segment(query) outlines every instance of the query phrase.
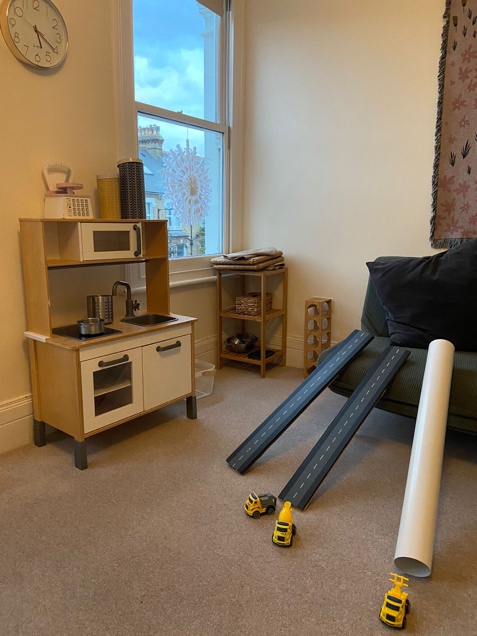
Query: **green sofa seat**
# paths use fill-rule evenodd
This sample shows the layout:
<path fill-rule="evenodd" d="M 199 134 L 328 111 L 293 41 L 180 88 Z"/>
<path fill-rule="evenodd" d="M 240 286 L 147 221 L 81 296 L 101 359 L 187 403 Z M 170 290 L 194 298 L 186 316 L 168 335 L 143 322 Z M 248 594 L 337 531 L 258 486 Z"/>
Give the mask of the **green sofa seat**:
<path fill-rule="evenodd" d="M 386 320 L 386 313 L 378 298 L 374 284 L 369 278 L 361 319 L 361 329 L 372 334 L 374 338 L 361 354 L 347 366 L 329 388 L 334 392 L 345 397 L 349 397 L 377 358 L 390 343 Z M 448 427 L 464 432 L 477 435 L 477 353 L 457 351 L 455 355 L 448 414 Z M 377 408 L 401 415 L 416 418 L 418 410 L 421 388 L 427 357 L 427 349 L 404 347 L 410 351 L 410 356 L 382 397 L 377 404 Z M 319 356 L 319 363 L 333 352 L 334 347 L 330 347 Z M 376 261 L 386 261 L 400 257 L 379 257 Z"/>

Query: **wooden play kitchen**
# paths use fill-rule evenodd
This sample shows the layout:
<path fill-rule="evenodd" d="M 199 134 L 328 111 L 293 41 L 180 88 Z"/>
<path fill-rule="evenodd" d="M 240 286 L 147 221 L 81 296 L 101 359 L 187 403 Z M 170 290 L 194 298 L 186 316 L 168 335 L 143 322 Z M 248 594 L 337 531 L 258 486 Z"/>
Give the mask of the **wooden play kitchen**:
<path fill-rule="evenodd" d="M 73 436 L 75 466 L 81 470 L 87 467 L 86 439 L 95 434 L 185 398 L 187 418 L 197 418 L 196 406 L 194 360 L 194 324 L 196 318 L 170 314 L 167 221 L 94 220 L 46 219 L 20 219 L 20 231 L 28 330 L 25 334 L 29 343 L 34 413 L 34 443 L 42 447 L 46 442 L 46 424 Z M 60 276 L 67 285 L 68 272 L 81 267 L 82 280 L 93 282 L 97 266 L 116 268 L 119 264 L 144 263 L 146 287 L 147 313 L 141 312 L 123 321 L 125 309 L 99 334 L 88 336 L 79 334 L 78 325 L 58 325 L 60 308 L 52 306 L 51 297 Z M 129 285 L 120 280 L 116 282 L 129 288 L 128 298 L 131 304 Z"/>

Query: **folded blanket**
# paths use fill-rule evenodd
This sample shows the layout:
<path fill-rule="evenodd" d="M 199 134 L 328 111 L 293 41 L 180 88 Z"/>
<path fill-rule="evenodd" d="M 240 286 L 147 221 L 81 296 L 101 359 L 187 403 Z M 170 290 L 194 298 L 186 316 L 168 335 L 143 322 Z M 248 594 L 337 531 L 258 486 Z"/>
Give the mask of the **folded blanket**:
<path fill-rule="evenodd" d="M 221 256 L 215 257 L 210 260 L 213 265 L 219 264 L 220 265 L 254 265 L 263 262 L 272 260 L 283 255 L 282 251 L 278 251 L 274 256 L 266 255 L 258 255 L 245 258 L 245 257 L 231 259 L 225 256 Z"/>
<path fill-rule="evenodd" d="M 282 252 L 273 247 L 264 248 L 245 250 L 227 254 L 223 254 L 222 256 L 231 260 L 246 259 L 257 256 L 277 257 L 282 255 Z"/>
<path fill-rule="evenodd" d="M 230 264 L 229 263 L 221 264 L 217 263 L 217 264 L 211 263 L 215 269 L 226 270 L 238 270 L 257 271 L 267 269 L 276 269 L 283 268 L 285 265 L 283 256 L 278 256 L 278 257 L 270 259 L 253 264 L 245 264 L 241 261 Z"/>

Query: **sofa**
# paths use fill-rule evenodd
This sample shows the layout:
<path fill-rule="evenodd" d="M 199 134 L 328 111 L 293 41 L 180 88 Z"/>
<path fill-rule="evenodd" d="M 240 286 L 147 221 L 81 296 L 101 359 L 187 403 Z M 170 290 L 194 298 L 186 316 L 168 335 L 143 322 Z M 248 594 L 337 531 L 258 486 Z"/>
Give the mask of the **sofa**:
<path fill-rule="evenodd" d="M 367 265 L 370 272 L 361 319 L 361 329 L 372 334 L 374 338 L 364 351 L 347 366 L 329 387 L 335 393 L 349 397 L 382 351 L 391 344 L 405 346 L 410 352 L 408 359 L 377 404 L 377 408 L 416 419 L 429 342 L 438 337 L 448 339 L 456 346 L 448 415 L 448 428 L 477 435 L 477 354 L 473 329 L 477 330 L 477 313 L 473 314 L 477 300 L 477 240 L 472 240 L 460 246 L 430 257 L 415 258 L 409 257 L 381 256 Z M 410 303 L 418 305 L 426 294 L 431 297 L 428 308 L 431 313 L 426 315 L 419 306 L 420 311 L 408 316 Z M 332 346 L 320 354 L 319 363 L 334 351 Z M 467 296 L 472 307 L 469 311 L 467 302 L 464 309 L 460 302 Z M 416 289 L 408 275 L 410 270 L 416 281 Z M 467 277 L 466 270 L 468 264 L 469 280 L 461 281 L 462 276 Z M 447 294 L 447 287 L 452 287 L 453 293 Z M 401 311 L 399 307 L 399 293 L 402 301 Z M 469 336 L 467 340 L 464 333 L 467 329 Z M 453 267 L 447 267 L 450 260 Z M 384 271 L 384 285 L 381 275 Z M 431 325 L 434 318 L 437 324 Z M 464 350 L 468 346 L 472 351 Z M 456 276 L 460 279 L 457 285 Z"/>

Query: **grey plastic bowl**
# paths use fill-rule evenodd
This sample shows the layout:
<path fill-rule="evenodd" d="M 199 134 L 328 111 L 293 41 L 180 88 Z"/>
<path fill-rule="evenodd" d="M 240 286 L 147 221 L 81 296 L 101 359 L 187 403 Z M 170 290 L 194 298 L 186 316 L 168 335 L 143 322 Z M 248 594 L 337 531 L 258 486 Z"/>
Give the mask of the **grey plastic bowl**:
<path fill-rule="evenodd" d="M 240 333 L 235 336 L 227 337 L 226 343 L 234 353 L 245 353 L 251 351 L 259 338 L 253 334 L 244 333 Z"/>

